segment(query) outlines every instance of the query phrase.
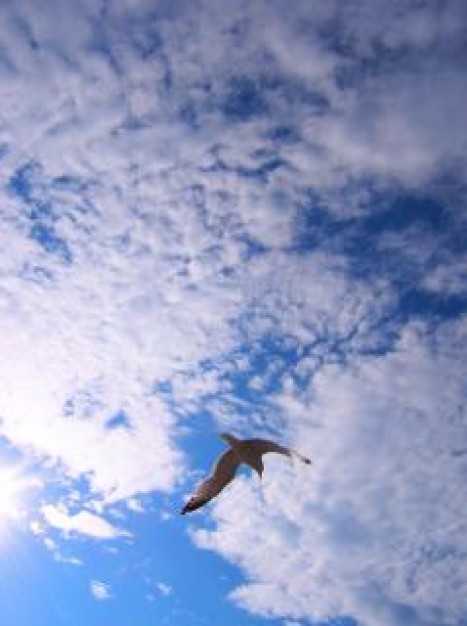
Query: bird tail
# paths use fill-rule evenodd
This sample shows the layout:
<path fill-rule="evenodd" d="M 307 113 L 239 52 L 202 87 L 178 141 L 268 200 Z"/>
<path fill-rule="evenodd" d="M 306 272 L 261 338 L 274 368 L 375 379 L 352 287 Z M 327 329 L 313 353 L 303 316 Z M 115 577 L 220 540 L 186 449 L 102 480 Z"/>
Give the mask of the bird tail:
<path fill-rule="evenodd" d="M 309 465 L 310 464 L 312 464 L 312 460 L 307 457 L 306 457 L 295 450 L 291 450 L 291 453 L 292 457 L 296 458 L 302 462 Z"/>

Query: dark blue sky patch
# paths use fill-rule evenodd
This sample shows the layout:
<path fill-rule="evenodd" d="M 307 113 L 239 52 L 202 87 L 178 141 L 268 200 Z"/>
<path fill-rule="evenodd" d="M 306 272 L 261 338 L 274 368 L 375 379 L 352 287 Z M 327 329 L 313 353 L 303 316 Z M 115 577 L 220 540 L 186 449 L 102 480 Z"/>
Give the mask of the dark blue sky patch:
<path fill-rule="evenodd" d="M 346 255 L 348 271 L 351 277 L 366 282 L 371 279 L 375 281 L 380 280 L 386 281 L 400 295 L 418 287 L 424 279 L 429 268 L 426 262 L 417 261 L 417 256 L 412 256 L 406 248 L 402 238 L 400 244 L 387 248 L 381 245 L 378 235 L 368 233 L 361 229 L 361 223 L 353 221 L 343 230 L 341 236 L 333 241 L 338 252 Z M 409 245 L 416 246 L 418 240 L 414 241 Z"/>
<path fill-rule="evenodd" d="M 125 411 L 120 410 L 106 421 L 105 424 L 106 429 L 114 429 L 118 428 L 131 429 L 131 421 L 129 417 Z"/>
<path fill-rule="evenodd" d="M 235 121 L 239 122 L 246 121 L 258 116 L 264 115 L 268 112 L 268 107 L 260 86 L 251 79 L 247 77 L 239 77 L 231 80 L 223 103 L 221 103 L 221 112 L 231 121 Z"/>
<path fill-rule="evenodd" d="M 282 145 L 291 145 L 297 143 L 300 139 L 300 135 L 294 127 L 290 125 L 279 125 L 273 127 L 265 136 L 279 146 Z"/>
<path fill-rule="evenodd" d="M 337 252 L 341 241 L 340 236 L 346 232 L 353 220 L 344 220 L 334 218 L 332 214 L 324 208 L 316 201 L 313 207 L 302 208 L 297 211 L 294 227 L 293 242 L 290 250 L 297 252 L 308 252 L 315 249 L 324 247 L 329 250 L 335 249 Z"/>
<path fill-rule="evenodd" d="M 8 184 L 8 188 L 11 193 L 21 199 L 24 203 L 36 205 L 35 211 L 40 215 L 58 213 L 58 210 L 52 211 L 52 206 L 46 206 L 49 201 L 47 197 L 55 191 L 66 191 L 71 192 L 77 195 L 85 193 L 89 187 L 88 183 L 79 178 L 68 175 L 61 175 L 50 180 L 39 163 L 32 161 L 18 168 L 11 177 Z"/>
<path fill-rule="evenodd" d="M 28 204 L 27 215 L 31 222 L 35 224 L 47 225 L 51 227 L 57 220 L 56 216 L 55 216 L 52 204 L 46 201 L 32 201 Z"/>
<path fill-rule="evenodd" d="M 38 222 L 33 224 L 30 230 L 30 238 L 39 244 L 44 251 L 57 256 L 66 264 L 70 264 L 73 259 L 72 254 L 65 240 L 59 237 L 53 227 Z"/>
<path fill-rule="evenodd" d="M 178 119 L 183 123 L 190 127 L 190 128 L 195 129 L 199 127 L 198 120 L 198 113 L 196 107 L 193 103 L 189 102 L 180 107 L 178 114 Z"/>
<path fill-rule="evenodd" d="M 269 81 L 264 82 L 268 89 L 271 101 L 276 101 L 283 111 L 289 112 L 307 110 L 308 114 L 312 114 L 316 116 L 322 115 L 330 110 L 330 102 L 327 95 L 316 88 L 310 86 L 300 81 L 287 79 L 283 78 L 278 74 L 273 84 Z"/>
<path fill-rule="evenodd" d="M 27 215 L 33 221 L 46 221 L 50 223 L 55 221 L 60 212 L 52 203 L 50 197 L 54 189 L 61 190 L 61 189 L 72 190 L 72 177 L 59 177 L 52 180 L 48 180 L 41 165 L 37 162 L 31 161 L 17 169 L 9 181 L 8 186 L 10 193 L 19 198 L 27 207 Z M 74 192 L 81 192 L 84 188 L 79 186 L 78 179 L 74 179 Z"/>
<path fill-rule="evenodd" d="M 366 321 L 368 342 L 363 335 L 357 337 L 358 352 L 365 354 L 384 354 L 391 350 L 398 337 L 399 329 L 412 319 L 419 319 L 435 326 L 448 319 L 458 319 L 467 311 L 467 298 L 459 295 L 430 293 L 424 286 L 427 276 L 438 267 L 443 267 L 450 258 L 457 259 L 462 243 L 465 252 L 465 238 L 462 229 L 455 228 L 455 215 L 450 206 L 439 202 L 435 197 L 400 194 L 396 190 L 383 196 L 370 191 L 363 216 L 355 215 L 348 219 L 327 209 L 325 197 L 310 192 L 307 203 L 298 210 L 292 251 L 305 255 L 314 250 L 319 250 L 345 258 L 347 270 L 352 280 L 382 282 L 397 298 L 380 313 L 372 324 L 373 334 Z M 353 351 L 352 340 L 328 345 L 327 359 L 335 357 L 345 361 L 349 350 Z M 378 296 L 375 292 L 375 303 Z"/>
<path fill-rule="evenodd" d="M 371 271 L 372 276 L 379 275 L 388 279 L 403 290 L 407 285 L 423 279 L 428 271 L 446 263 L 447 258 L 458 253 L 465 248 L 463 233 L 455 224 L 455 215 L 450 206 L 439 203 L 436 198 L 400 195 L 386 201 L 376 202 L 372 212 L 362 219 L 355 219 L 348 223 L 342 234 L 340 243 L 342 252 L 348 255 L 351 267 L 358 273 L 359 269 L 365 272 Z"/>
<path fill-rule="evenodd" d="M 414 288 L 409 290 L 401 296 L 399 314 L 401 318 L 408 318 L 419 317 L 425 319 L 430 318 L 435 321 L 438 320 L 441 322 L 460 317 L 467 311 L 467 296 L 453 295 L 432 293 L 420 288 Z"/>
<path fill-rule="evenodd" d="M 68 175 L 62 175 L 52 179 L 52 185 L 53 189 L 61 190 L 65 190 L 70 191 L 76 193 L 81 193 L 85 192 L 88 188 L 88 184 L 83 181 L 79 178 Z"/>
<path fill-rule="evenodd" d="M 377 209 L 363 221 L 363 226 L 364 230 L 372 235 L 381 233 L 385 231 L 394 231 L 399 232 L 413 225 L 421 226 L 438 233 L 445 230 L 449 224 L 449 216 L 443 206 L 431 198 L 427 197 L 412 195 L 400 195 L 386 208 L 381 211 Z"/>
<path fill-rule="evenodd" d="M 64 175 L 49 179 L 43 170 L 41 165 L 35 162 L 29 162 L 17 169 L 9 181 L 8 186 L 9 192 L 20 200 L 24 206 L 24 216 L 29 220 L 29 237 L 39 245 L 45 252 L 56 257 L 66 264 L 72 263 L 73 257 L 70 242 L 65 240 L 60 233 L 60 224 L 61 220 L 67 219 L 67 228 L 71 223 L 80 237 L 90 233 L 92 226 L 85 217 L 90 214 L 96 214 L 96 209 L 88 198 L 91 185 L 88 181 L 75 177 Z"/>
<path fill-rule="evenodd" d="M 456 317 L 464 311 L 464 300 L 457 296 L 438 296 L 429 293 L 422 287 L 428 273 L 444 265 L 449 258 L 456 258 L 461 251 L 465 251 L 465 231 L 455 223 L 456 214 L 450 205 L 439 201 L 435 195 L 407 194 L 398 189 L 386 190 L 385 195 L 373 190 L 371 182 L 360 181 L 365 191 L 362 207 L 363 217 L 357 214 L 345 219 L 345 213 L 336 213 L 328 210 L 325 197 L 309 189 L 306 201 L 299 208 L 296 219 L 293 250 L 303 254 L 316 249 L 343 256 L 351 276 L 363 281 L 383 279 L 388 282 L 401 297 L 401 319 L 425 314 L 427 319 L 438 318 L 445 314 L 449 318 Z M 358 192 L 358 186 L 352 192 Z"/>
<path fill-rule="evenodd" d="M 166 396 L 170 396 L 173 392 L 173 383 L 169 380 L 160 380 L 154 382 L 153 392 L 157 395 Z"/>
<path fill-rule="evenodd" d="M 17 169 L 13 176 L 9 179 L 8 187 L 9 191 L 24 201 L 27 202 L 31 201 L 33 192 L 38 180 L 42 175 L 42 171 L 39 165 L 34 162 L 30 162 Z"/>
<path fill-rule="evenodd" d="M 268 252 L 268 247 L 259 241 L 245 234 L 238 237 L 239 241 L 245 244 L 244 257 L 243 261 L 248 261 L 255 257 L 263 255 Z"/>

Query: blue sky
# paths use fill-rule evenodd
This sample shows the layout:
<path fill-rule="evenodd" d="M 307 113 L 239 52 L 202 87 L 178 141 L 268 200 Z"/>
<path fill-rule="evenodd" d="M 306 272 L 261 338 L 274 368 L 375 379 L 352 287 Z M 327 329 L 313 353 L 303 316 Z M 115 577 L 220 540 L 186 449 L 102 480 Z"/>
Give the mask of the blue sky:
<path fill-rule="evenodd" d="M 396 0 L 218 2 L 214 1 L 3 1 L 0 7 L 0 514 L 0 602 L 2 618 L 10 626 L 243 624 L 254 626 L 463 626 L 467 625 L 467 437 L 466 396 L 467 231 L 466 6 L 461 0 L 417 2 Z M 263 483 L 244 470 L 218 499 L 189 517 L 177 513 L 224 445 L 217 435 L 224 430 L 246 437 L 262 435 L 296 447 L 314 460 L 311 470 L 268 455 Z"/>

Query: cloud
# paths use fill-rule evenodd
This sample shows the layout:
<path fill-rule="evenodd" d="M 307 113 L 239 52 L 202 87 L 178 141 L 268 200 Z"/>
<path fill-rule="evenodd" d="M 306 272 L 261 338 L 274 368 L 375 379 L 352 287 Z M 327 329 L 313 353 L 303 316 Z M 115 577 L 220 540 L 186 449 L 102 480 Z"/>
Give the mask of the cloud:
<path fill-rule="evenodd" d="M 324 618 L 347 612 L 364 620 L 380 606 L 379 622 L 457 619 L 464 580 L 457 574 L 463 544 L 456 511 L 463 460 L 461 401 L 461 316 L 465 306 L 463 262 L 466 176 L 464 6 L 461 1 L 415 3 L 356 0 L 350 3 L 268 2 L 222 7 L 211 1 L 156 5 L 139 0 L 101 8 L 90 2 L 34 4 L 5 2 L 1 6 L 0 92 L 3 100 L 0 127 L 0 317 L 2 321 L 0 379 L 0 436 L 57 477 L 64 491 L 75 490 L 76 514 L 50 503 L 41 508 L 46 523 L 63 531 L 107 539 L 125 535 L 104 518 L 106 507 L 127 499 L 129 511 L 140 512 L 139 496 L 156 490 L 172 492 L 187 478 L 188 463 L 182 434 L 222 424 L 246 433 L 254 429 L 301 442 L 317 460 L 308 492 L 301 492 L 301 476 L 270 461 L 264 495 L 242 479 L 215 507 L 216 531 L 196 534 L 198 541 L 240 564 L 249 579 L 233 596 L 250 609 L 279 616 Z M 278 552 L 276 576 L 266 564 L 271 546 Z M 266 545 L 256 531 L 268 527 Z"/>
<path fill-rule="evenodd" d="M 466 293 L 467 280 L 467 274 L 465 268 L 465 259 L 462 258 L 457 261 L 453 261 L 444 265 L 436 267 L 425 279 L 425 285 L 427 290 L 438 293 L 442 296 L 458 295 L 461 296 Z"/>
<path fill-rule="evenodd" d="M 157 590 L 164 596 L 169 596 L 172 592 L 172 587 L 162 582 L 158 582 L 156 585 Z"/>
<path fill-rule="evenodd" d="M 107 600 L 112 598 L 112 591 L 110 585 L 101 581 L 95 580 L 90 580 L 90 587 L 91 593 L 96 600 Z"/>
<path fill-rule="evenodd" d="M 67 534 L 73 532 L 97 539 L 114 539 L 121 537 L 130 536 L 127 532 L 115 527 L 103 518 L 86 510 L 82 510 L 74 514 L 70 514 L 62 508 L 52 505 L 44 505 L 41 509 L 42 514 L 48 524 L 63 531 Z"/>
<path fill-rule="evenodd" d="M 62 553 L 59 545 L 54 540 L 49 537 L 44 537 L 43 542 L 44 546 L 53 554 L 54 558 L 57 562 L 71 564 L 77 566 L 83 565 L 83 561 L 79 558 L 75 556 L 70 556 Z M 36 522 L 31 529 L 35 534 L 39 534 L 43 533 L 43 529 L 39 529 Z"/>
<path fill-rule="evenodd" d="M 466 579 L 463 565 L 467 548 L 463 524 L 465 467 L 451 452 L 467 437 L 465 415 L 458 406 L 466 390 L 461 367 L 465 333 L 463 322 L 443 326 L 433 338 L 421 327 L 406 328 L 393 352 L 385 356 L 362 358 L 351 367 L 327 366 L 315 376 L 308 392 L 314 399 L 308 406 L 308 415 L 294 415 L 290 427 L 300 447 L 314 459 L 312 468 L 290 468 L 279 459 L 268 458 L 263 486 L 257 485 L 253 478 L 238 481 L 214 506 L 215 530 L 193 530 L 197 545 L 214 550 L 243 568 L 249 581 L 233 591 L 231 599 L 259 614 L 322 621 L 340 615 L 352 615 L 364 624 L 414 624 L 457 623 L 464 616 Z M 310 429 L 310 422 L 316 419 L 323 425 L 321 429 Z M 285 407 L 288 391 L 281 400 Z"/>

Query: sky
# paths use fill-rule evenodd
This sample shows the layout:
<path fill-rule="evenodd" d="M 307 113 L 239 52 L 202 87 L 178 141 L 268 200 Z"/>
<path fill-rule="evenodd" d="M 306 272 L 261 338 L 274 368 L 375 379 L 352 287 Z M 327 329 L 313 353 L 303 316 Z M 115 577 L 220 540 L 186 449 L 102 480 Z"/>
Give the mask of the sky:
<path fill-rule="evenodd" d="M 0 613 L 7 626 L 243 625 L 248 626 L 467 626 L 467 323 L 467 6 L 463 0 L 230 0 L 1 0 L 0 17 Z M 246 468 L 218 498 L 189 517 L 178 513 L 225 445 L 218 433 L 228 431 L 239 437 L 268 437 L 313 458 L 312 467 L 267 454 L 262 482 Z"/>

